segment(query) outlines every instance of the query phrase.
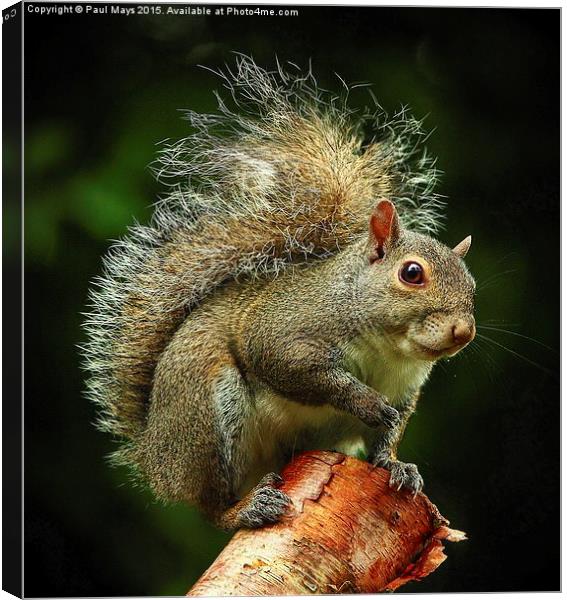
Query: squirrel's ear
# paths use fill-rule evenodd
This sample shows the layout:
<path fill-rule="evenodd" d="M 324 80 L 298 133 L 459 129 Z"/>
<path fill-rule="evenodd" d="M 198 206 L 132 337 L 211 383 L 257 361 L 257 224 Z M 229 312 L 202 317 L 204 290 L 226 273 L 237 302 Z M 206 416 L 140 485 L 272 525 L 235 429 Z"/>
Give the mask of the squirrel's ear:
<path fill-rule="evenodd" d="M 388 200 L 380 200 L 374 210 L 370 219 L 370 243 L 373 248 L 373 252 L 371 256 L 371 261 L 377 260 L 383 258 L 386 252 L 387 248 L 397 241 L 400 231 L 399 218 L 397 212 L 393 203 Z"/>
<path fill-rule="evenodd" d="M 469 235 L 452 249 L 453 253 L 454 253 L 461 258 L 465 257 L 469 250 L 472 242 L 472 237 Z"/>

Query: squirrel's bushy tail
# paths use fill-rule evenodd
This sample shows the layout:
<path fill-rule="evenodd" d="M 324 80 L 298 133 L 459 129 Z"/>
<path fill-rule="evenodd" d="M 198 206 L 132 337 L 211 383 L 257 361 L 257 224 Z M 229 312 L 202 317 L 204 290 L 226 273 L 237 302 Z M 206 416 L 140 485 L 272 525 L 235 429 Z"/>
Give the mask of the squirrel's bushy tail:
<path fill-rule="evenodd" d="M 132 226 L 126 238 L 112 247 L 104 261 L 104 272 L 91 295 L 92 307 L 86 323 L 89 340 L 84 348 L 89 373 L 88 393 L 101 407 L 100 427 L 135 442 L 136 436 L 143 430 L 154 370 L 161 353 L 186 315 L 220 284 L 242 277 L 272 276 L 293 263 L 322 259 L 337 252 L 367 229 L 369 213 L 379 198 L 386 197 L 394 201 L 405 226 L 424 231 L 434 231 L 439 223 L 440 198 L 432 191 L 438 175 L 422 146 L 424 137 L 420 123 L 403 112 L 389 120 L 380 109 L 359 114 L 346 108 L 345 95 L 340 98 L 318 88 L 310 72 L 304 74 L 281 70 L 267 73 L 246 57 L 238 57 L 234 72 L 220 73 L 236 107 L 231 111 L 220 97 L 218 115 L 186 113 L 195 133 L 163 149 L 156 164 L 157 176 L 171 186 L 168 196 L 158 203 L 149 226 Z"/>

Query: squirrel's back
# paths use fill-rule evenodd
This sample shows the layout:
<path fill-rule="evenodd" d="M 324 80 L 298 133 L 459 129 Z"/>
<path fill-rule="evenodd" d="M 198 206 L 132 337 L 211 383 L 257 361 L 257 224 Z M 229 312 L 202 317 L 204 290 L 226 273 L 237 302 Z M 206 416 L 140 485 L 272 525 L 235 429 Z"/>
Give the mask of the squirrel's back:
<path fill-rule="evenodd" d="M 171 186 L 168 195 L 157 204 L 149 226 L 135 225 L 124 239 L 112 247 L 104 261 L 104 271 L 91 294 L 91 310 L 86 322 L 88 341 L 83 350 L 90 375 L 87 393 L 101 407 L 100 427 L 129 441 L 116 456 L 127 461 L 128 450 L 144 428 L 153 376 L 158 359 L 185 317 L 219 286 L 234 280 L 276 276 L 292 264 L 324 259 L 340 251 L 368 229 L 368 215 L 381 196 L 394 201 L 404 225 L 415 230 L 435 231 L 439 224 L 441 201 L 433 191 L 438 173 L 422 147 L 423 135 L 420 122 L 406 115 L 404 111 L 389 120 L 380 108 L 359 113 L 348 108 L 345 99 L 318 88 L 312 74 L 279 69 L 273 73 L 261 69 L 250 58 L 238 57 L 234 72 L 220 73 L 236 107 L 231 111 L 220 97 L 218 115 L 187 113 L 195 133 L 162 149 L 156 166 L 157 176 Z"/>

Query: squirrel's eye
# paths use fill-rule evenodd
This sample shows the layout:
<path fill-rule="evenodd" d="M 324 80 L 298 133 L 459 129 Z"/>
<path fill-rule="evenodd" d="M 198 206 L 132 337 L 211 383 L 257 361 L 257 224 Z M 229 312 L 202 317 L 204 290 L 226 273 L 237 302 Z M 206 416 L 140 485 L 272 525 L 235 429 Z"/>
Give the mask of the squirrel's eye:
<path fill-rule="evenodd" d="M 403 265 L 400 271 L 399 276 L 402 281 L 411 285 L 422 285 L 424 282 L 424 269 L 419 263 L 415 262 L 408 262 Z"/>

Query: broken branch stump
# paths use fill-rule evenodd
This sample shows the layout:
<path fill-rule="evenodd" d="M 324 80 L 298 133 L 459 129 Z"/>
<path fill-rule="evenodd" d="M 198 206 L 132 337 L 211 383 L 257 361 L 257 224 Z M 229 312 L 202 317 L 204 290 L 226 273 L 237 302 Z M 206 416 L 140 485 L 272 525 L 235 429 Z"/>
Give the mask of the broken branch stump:
<path fill-rule="evenodd" d="M 389 487 L 389 472 L 356 459 L 335 453 L 317 451 L 304 453 L 293 460 L 283 471 L 283 490 L 293 499 L 293 508 L 282 522 L 256 530 L 240 530 L 189 592 L 188 596 L 249 596 L 348 593 L 370 593 L 394 590 L 408 581 L 422 579 L 438 567 L 445 559 L 442 540 L 459 541 L 465 539 L 465 533 L 448 528 L 448 523 L 423 493 L 414 495 L 406 490 L 396 491 Z"/>

